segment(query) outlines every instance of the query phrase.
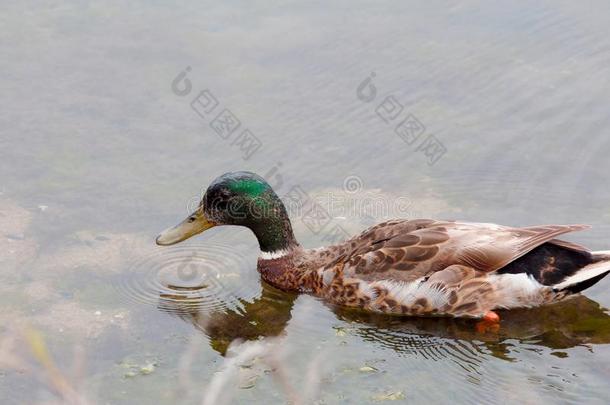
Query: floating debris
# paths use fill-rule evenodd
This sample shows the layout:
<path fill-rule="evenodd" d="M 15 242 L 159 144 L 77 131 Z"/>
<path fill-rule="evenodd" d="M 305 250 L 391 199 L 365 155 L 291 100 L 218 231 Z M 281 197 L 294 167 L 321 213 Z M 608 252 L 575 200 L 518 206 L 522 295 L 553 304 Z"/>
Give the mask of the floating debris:
<path fill-rule="evenodd" d="M 393 392 L 389 392 L 376 395 L 372 396 L 371 399 L 375 401 L 392 401 L 401 400 L 405 399 L 405 394 L 401 391 L 395 391 Z"/>
<path fill-rule="evenodd" d="M 127 369 L 123 375 L 126 378 L 133 378 L 139 376 L 143 376 L 151 374 L 155 371 L 159 363 L 155 360 L 151 360 L 141 364 L 134 363 L 127 361 L 123 361 L 119 364 L 122 368 Z"/>
<path fill-rule="evenodd" d="M 151 374 L 151 373 L 155 371 L 156 365 L 156 363 L 152 362 L 150 363 L 145 365 L 141 367 L 140 368 L 140 374 L 145 375 Z"/>
<path fill-rule="evenodd" d="M 359 372 L 360 373 L 376 373 L 380 372 L 380 370 L 366 363 L 363 366 L 345 367 L 341 371 L 346 374 Z"/>
<path fill-rule="evenodd" d="M 335 328 L 335 335 L 339 337 L 343 337 L 347 335 L 347 332 L 345 328 L 343 327 L 333 327 L 334 330 Z"/>
<path fill-rule="evenodd" d="M 374 373 L 379 371 L 377 368 L 367 365 L 364 366 L 359 368 L 359 371 L 365 373 Z"/>

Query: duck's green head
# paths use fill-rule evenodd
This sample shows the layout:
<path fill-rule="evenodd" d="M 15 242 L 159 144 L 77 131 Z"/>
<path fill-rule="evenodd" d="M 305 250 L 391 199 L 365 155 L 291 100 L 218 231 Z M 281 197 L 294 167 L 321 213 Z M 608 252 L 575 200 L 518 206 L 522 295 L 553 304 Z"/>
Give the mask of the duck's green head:
<path fill-rule="evenodd" d="M 242 171 L 227 173 L 215 179 L 208 187 L 197 210 L 175 227 L 167 229 L 156 238 L 157 245 L 171 245 L 185 240 L 215 226 L 226 225 L 233 225 L 244 226 L 252 230 L 258 239 L 261 250 L 271 252 L 292 247 L 296 244 L 290 223 L 283 203 L 266 181 L 255 173 Z"/>

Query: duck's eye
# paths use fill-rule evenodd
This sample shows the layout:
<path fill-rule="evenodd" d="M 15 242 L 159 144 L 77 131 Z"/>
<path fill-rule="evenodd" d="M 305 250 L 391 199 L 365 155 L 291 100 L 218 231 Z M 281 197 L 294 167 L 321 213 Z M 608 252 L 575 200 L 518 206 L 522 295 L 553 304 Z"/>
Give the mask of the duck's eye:
<path fill-rule="evenodd" d="M 195 221 L 197 219 L 194 217 L 189 217 L 188 219 L 188 223 L 191 223 Z"/>

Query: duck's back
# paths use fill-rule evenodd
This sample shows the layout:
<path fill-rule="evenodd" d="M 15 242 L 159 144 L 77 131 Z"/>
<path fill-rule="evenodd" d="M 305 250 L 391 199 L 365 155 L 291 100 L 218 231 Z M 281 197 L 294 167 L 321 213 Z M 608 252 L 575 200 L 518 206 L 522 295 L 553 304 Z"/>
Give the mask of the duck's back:
<path fill-rule="evenodd" d="M 534 306 L 560 299 L 603 277 L 610 269 L 609 257 L 592 254 L 582 247 L 555 239 L 562 234 L 588 228 L 582 225 L 555 225 L 515 228 L 490 224 L 426 220 L 394 220 L 377 225 L 340 245 L 322 250 L 319 254 L 327 259 L 325 265 L 316 270 L 310 282 L 315 284 L 314 292 L 337 304 L 362 307 L 371 311 L 413 315 L 434 314 L 479 317 L 494 308 Z M 577 277 L 584 272 L 587 277 Z"/>

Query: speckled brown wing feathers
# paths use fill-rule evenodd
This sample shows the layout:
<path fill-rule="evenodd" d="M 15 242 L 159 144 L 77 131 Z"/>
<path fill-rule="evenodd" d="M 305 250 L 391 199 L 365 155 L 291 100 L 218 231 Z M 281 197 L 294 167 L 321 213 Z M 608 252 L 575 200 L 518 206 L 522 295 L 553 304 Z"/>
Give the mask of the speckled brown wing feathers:
<path fill-rule="evenodd" d="M 336 260 L 326 268 L 340 266 L 345 275 L 368 281 L 384 279 L 410 281 L 433 274 L 454 265 L 465 266 L 475 271 L 488 273 L 498 270 L 542 244 L 552 241 L 559 235 L 569 232 L 585 229 L 584 225 L 555 225 L 521 228 L 515 228 L 486 224 L 425 220 L 405 221 L 397 220 L 380 224 L 341 245 Z"/>

